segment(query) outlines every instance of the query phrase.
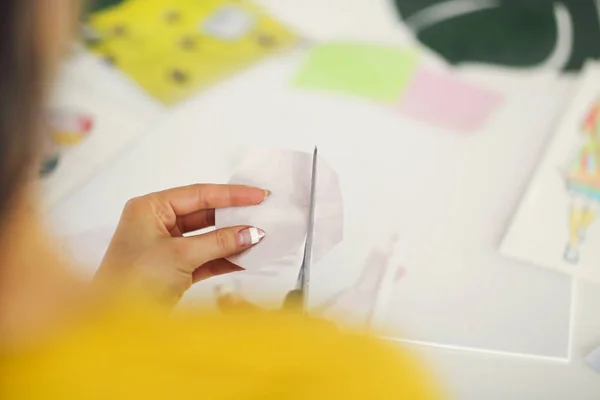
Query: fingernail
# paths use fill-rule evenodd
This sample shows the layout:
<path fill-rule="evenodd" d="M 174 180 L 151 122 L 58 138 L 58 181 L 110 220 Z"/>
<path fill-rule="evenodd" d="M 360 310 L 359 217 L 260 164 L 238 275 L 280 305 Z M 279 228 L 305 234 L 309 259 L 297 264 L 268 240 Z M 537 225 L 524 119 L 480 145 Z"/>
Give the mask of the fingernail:
<path fill-rule="evenodd" d="M 249 227 L 251 228 L 246 228 L 238 232 L 238 236 L 239 244 L 241 246 L 248 246 L 253 245 L 261 241 L 265 237 L 265 233 L 261 228 Z"/>
<path fill-rule="evenodd" d="M 268 198 L 271 194 L 271 191 L 269 190 L 264 189 L 264 199 Z"/>

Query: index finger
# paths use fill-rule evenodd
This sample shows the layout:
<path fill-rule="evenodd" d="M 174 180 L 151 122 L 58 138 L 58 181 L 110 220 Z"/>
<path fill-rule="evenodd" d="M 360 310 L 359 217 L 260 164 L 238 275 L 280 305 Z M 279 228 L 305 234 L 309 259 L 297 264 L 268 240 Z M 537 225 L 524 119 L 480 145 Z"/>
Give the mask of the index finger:
<path fill-rule="evenodd" d="M 201 210 L 240 206 L 248 206 L 257 205 L 263 202 L 270 192 L 264 189 L 241 185 L 198 184 L 186 186 L 166 190 L 154 193 L 160 200 L 169 204 L 176 215 L 181 216 L 189 214 Z"/>

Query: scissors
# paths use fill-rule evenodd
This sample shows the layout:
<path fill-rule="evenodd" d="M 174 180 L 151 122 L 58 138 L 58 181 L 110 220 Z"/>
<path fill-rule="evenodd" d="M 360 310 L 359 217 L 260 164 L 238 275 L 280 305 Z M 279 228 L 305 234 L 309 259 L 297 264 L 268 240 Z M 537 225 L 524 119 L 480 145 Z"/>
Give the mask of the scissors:
<path fill-rule="evenodd" d="M 317 158 L 318 152 L 317 147 L 315 147 L 312 160 L 312 171 L 309 202 L 309 211 L 307 223 L 307 230 L 303 258 L 299 272 L 295 288 L 286 295 L 283 306 L 284 309 L 305 314 L 306 313 L 308 292 L 310 279 L 310 270 L 312 258 L 312 253 L 314 226 L 315 199 L 317 172 Z"/>

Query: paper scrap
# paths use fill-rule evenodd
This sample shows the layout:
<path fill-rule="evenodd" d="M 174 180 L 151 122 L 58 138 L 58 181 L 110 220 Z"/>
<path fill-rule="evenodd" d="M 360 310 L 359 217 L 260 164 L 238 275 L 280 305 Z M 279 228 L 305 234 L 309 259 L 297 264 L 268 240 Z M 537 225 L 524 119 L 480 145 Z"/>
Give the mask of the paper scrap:
<path fill-rule="evenodd" d="M 387 300 L 389 290 L 404 277 L 405 273 L 404 267 L 393 262 L 396 240 L 392 239 L 388 244 L 387 248 L 374 248 L 366 259 L 361 273 L 354 285 L 337 293 L 328 300 L 312 309 L 311 313 L 331 320 L 344 322 L 346 326 L 361 329 L 369 328 L 378 308 L 384 307 Z"/>
<path fill-rule="evenodd" d="M 492 113 L 501 103 L 501 96 L 495 93 L 465 82 L 448 72 L 420 68 L 415 74 L 400 101 L 399 108 L 401 112 L 413 118 L 442 127 L 469 132 L 481 128 Z"/>
<path fill-rule="evenodd" d="M 311 308 L 309 312 L 313 316 L 326 318 L 332 322 L 339 323 L 346 329 L 359 330 L 369 329 L 378 308 L 386 307 L 387 301 L 385 291 L 394 287 L 405 276 L 405 268 L 401 265 L 397 265 L 395 255 L 395 242 L 390 242 L 386 248 L 374 248 L 364 262 L 361 273 L 353 285 L 334 294 L 328 299 Z M 220 309 L 225 312 L 240 312 L 261 310 L 259 302 L 251 301 L 244 293 L 243 286 L 250 287 L 250 281 L 245 284 L 238 278 L 232 278 L 227 282 L 216 286 L 214 293 L 215 300 Z"/>
<path fill-rule="evenodd" d="M 256 186 L 270 190 L 271 194 L 261 205 L 250 207 L 235 207 L 216 210 L 216 228 L 239 225 L 251 225 L 262 229 L 267 233 L 262 242 L 242 254 L 228 259 L 232 262 L 248 270 L 273 269 L 289 266 L 299 268 L 307 230 L 312 158 L 312 154 L 296 151 L 273 149 L 256 149 L 249 151 L 238 169 L 228 183 Z M 314 236 L 313 249 L 313 264 L 320 259 L 343 238 L 343 204 L 338 174 L 319 156 L 317 175 Z"/>
<path fill-rule="evenodd" d="M 400 94 L 410 80 L 417 64 L 416 52 L 411 49 L 382 45 L 347 43 L 331 43 L 317 46 L 313 49 L 294 82 L 296 86 L 300 87 L 336 91 L 380 101 L 393 102 L 397 100 Z"/>

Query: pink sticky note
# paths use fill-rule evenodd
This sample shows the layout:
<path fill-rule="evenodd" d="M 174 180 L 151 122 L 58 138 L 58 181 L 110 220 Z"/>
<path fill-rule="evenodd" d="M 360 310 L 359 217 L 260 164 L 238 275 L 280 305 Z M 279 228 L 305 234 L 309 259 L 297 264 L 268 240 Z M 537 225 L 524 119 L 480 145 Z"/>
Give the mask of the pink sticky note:
<path fill-rule="evenodd" d="M 420 68 L 416 73 L 400 101 L 399 108 L 401 112 L 413 118 L 442 127 L 468 132 L 476 130 L 483 126 L 490 115 L 501 103 L 502 97 L 498 94 L 463 81 L 450 73 L 441 71 L 434 71 Z"/>

